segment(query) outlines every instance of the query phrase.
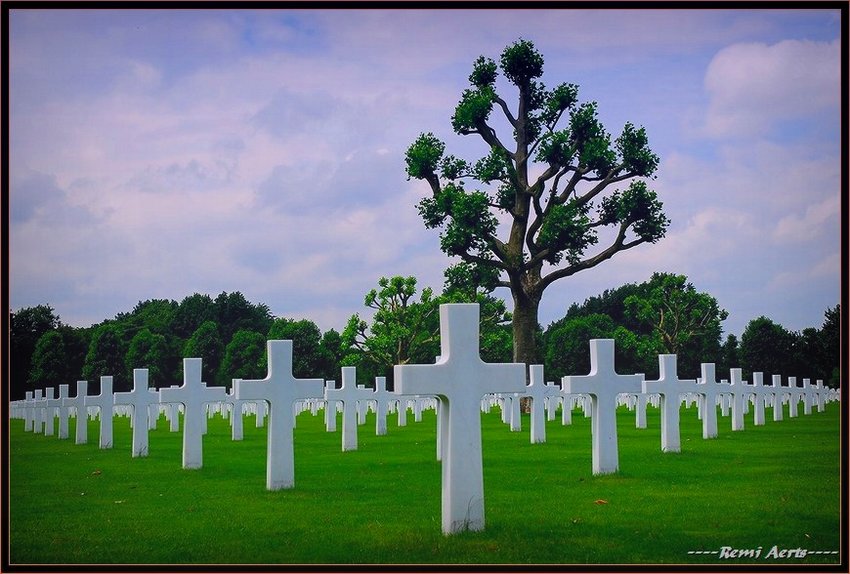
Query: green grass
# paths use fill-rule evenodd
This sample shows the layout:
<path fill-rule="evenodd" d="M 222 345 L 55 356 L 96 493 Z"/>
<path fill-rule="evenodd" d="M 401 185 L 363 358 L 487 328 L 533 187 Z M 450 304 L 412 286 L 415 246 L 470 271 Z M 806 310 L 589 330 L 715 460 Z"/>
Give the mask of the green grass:
<path fill-rule="evenodd" d="M 127 419 L 115 419 L 114 449 L 97 449 L 98 422 L 89 422 L 89 445 L 74 445 L 74 420 L 66 440 L 23 432 L 23 421 L 10 421 L 10 563 L 15 564 L 173 564 L 178 563 L 357 564 L 438 563 L 487 564 L 650 564 L 837 563 L 837 555 L 778 560 L 764 558 L 771 547 L 839 550 L 840 523 L 840 405 L 830 404 L 825 412 L 774 423 L 769 409 L 766 426 L 754 427 L 749 414 L 746 430 L 732 433 L 729 417 L 719 417 L 720 436 L 706 442 L 694 409 L 682 410 L 682 453 L 661 454 L 659 412 L 648 408 L 648 429 L 634 429 L 634 413 L 619 410 L 620 473 L 602 477 L 591 475 L 589 420 L 576 411 L 571 426 L 547 422 L 547 444 L 529 444 L 529 418 L 523 418 L 523 432 L 512 432 L 501 423 L 498 408 L 482 417 L 483 432 L 486 530 L 443 537 L 440 526 L 440 467 L 435 457 L 435 416 L 426 410 L 423 422 L 397 428 L 395 415 L 388 417 L 389 435 L 375 437 L 373 415 L 359 430 L 359 451 L 341 452 L 340 432 L 326 433 L 321 415 L 300 414 L 296 431 L 296 489 L 270 493 L 265 490 L 266 428 L 256 429 L 253 417 L 245 417 L 245 440 L 232 443 L 227 421 L 212 419 L 204 443 L 204 468 L 190 471 L 181 469 L 181 433 L 171 433 L 164 418 L 150 436 L 150 457 L 133 459 L 130 455 L 131 433 Z M 718 550 L 723 546 L 745 549 L 763 547 L 760 559 L 718 560 L 717 556 L 688 555 L 688 551 Z"/>

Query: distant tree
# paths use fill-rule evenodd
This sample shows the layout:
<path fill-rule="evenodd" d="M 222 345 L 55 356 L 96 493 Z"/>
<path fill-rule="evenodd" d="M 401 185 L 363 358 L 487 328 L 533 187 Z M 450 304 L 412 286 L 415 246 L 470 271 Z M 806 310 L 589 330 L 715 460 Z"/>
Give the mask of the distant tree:
<path fill-rule="evenodd" d="M 107 321 L 96 327 L 93 333 L 83 369 L 83 378 L 90 381 L 106 375 L 113 376 L 113 391 L 129 391 L 132 386 L 131 374 L 126 371 L 124 361 L 126 350 L 123 344 L 119 327 L 116 323 Z"/>
<path fill-rule="evenodd" d="M 219 384 L 231 389 L 232 379 L 263 379 L 266 375 L 266 370 L 264 366 L 266 359 L 266 337 L 260 333 L 248 330 L 241 330 L 236 332 L 225 348 L 217 379 Z"/>
<path fill-rule="evenodd" d="M 766 375 L 779 374 L 784 377 L 795 376 L 794 354 L 795 336 L 783 327 L 763 315 L 750 321 L 742 334 L 739 349 L 740 367 L 749 375 L 753 372 L 762 372 Z"/>
<path fill-rule="evenodd" d="M 163 299 L 151 299 L 153 300 L 140 301 L 129 314 L 122 316 L 132 337 L 140 330 L 147 329 L 152 333 L 165 335 L 173 332 L 173 324 L 180 305 L 176 301 Z"/>
<path fill-rule="evenodd" d="M 297 378 L 317 378 L 324 368 L 327 357 L 321 343 L 321 332 L 317 325 L 309 320 L 296 320 L 284 318 L 278 318 L 272 324 L 268 332 L 268 340 L 293 340 L 293 375 Z M 264 366 L 267 360 L 264 356 L 263 363 Z"/>
<path fill-rule="evenodd" d="M 343 347 L 355 351 L 344 358 L 344 362 L 366 369 L 368 374 L 392 377 L 393 365 L 402 365 L 411 362 L 433 362 L 434 357 L 439 354 L 439 327 L 438 302 L 434 300 L 432 289 L 425 287 L 416 300 L 417 282 L 415 277 L 396 276 L 391 278 L 381 277 L 378 283 L 379 289 L 371 289 L 365 297 L 364 304 L 375 311 L 371 325 L 356 314 L 350 318 L 341 336 Z"/>
<path fill-rule="evenodd" d="M 840 366 L 841 320 L 840 305 L 836 305 L 834 308 L 830 308 L 825 311 L 823 324 L 819 332 L 820 344 L 820 374 L 831 388 L 838 388 L 840 381 Z"/>
<path fill-rule="evenodd" d="M 626 312 L 625 300 L 631 296 L 647 297 L 649 288 L 648 283 L 644 282 L 640 284 L 628 283 L 616 288 L 606 289 L 599 295 L 588 297 L 582 304 L 574 303 L 569 307 L 564 317 L 552 324 L 550 328 L 555 327 L 559 321 L 566 321 L 574 318 L 598 314 L 608 315 L 616 324 L 624 327 L 637 334 L 649 334 L 653 331 L 649 325 Z"/>
<path fill-rule="evenodd" d="M 729 373 L 730 369 L 740 367 L 739 352 L 739 344 L 737 338 L 734 334 L 729 334 L 726 339 L 721 348 L 720 353 L 717 359 L 713 361 L 710 357 L 706 357 L 702 362 L 709 363 L 716 362 L 716 373 Z"/>
<path fill-rule="evenodd" d="M 341 374 L 340 369 L 341 363 L 344 356 L 344 350 L 340 333 L 333 329 L 331 329 L 322 334 L 321 347 L 321 366 L 319 372 L 321 377 L 327 380 L 336 380 Z"/>
<path fill-rule="evenodd" d="M 504 301 L 491 295 L 494 288 L 497 277 L 491 270 L 477 267 L 462 262 L 448 268 L 444 273 L 445 278 L 443 292 L 435 301 L 438 305 L 444 303 L 478 303 L 480 316 L 480 356 L 483 361 L 492 363 L 511 362 L 513 354 L 513 335 L 511 323 L 511 314 L 507 311 Z M 534 335 L 542 340 L 542 331 L 539 326 Z"/>
<path fill-rule="evenodd" d="M 645 243 L 653 243 L 664 236 L 668 223 L 659 200 L 642 179 L 653 176 L 660 161 L 650 148 L 645 130 L 628 123 L 614 140 L 599 121 L 596 102 L 578 104 L 578 86 L 562 83 L 549 91 L 539 80 L 543 74 L 543 58 L 530 41 L 520 40 L 504 48 L 499 64 L 483 56 L 474 61 L 469 89 L 464 90 L 450 122 L 457 135 L 478 135 L 488 149 L 488 154 L 473 163 L 445 154 L 445 144 L 431 133 L 422 133 L 406 151 L 407 176 L 427 181 L 433 194 L 419 203 L 419 211 L 426 228 L 441 228 L 441 248 L 448 256 L 456 256 L 472 266 L 498 276 L 497 285 L 510 289 L 514 304 L 512 319 L 514 360 L 525 363 L 538 361 L 538 309 L 545 289 L 558 280 L 596 266 L 621 252 Z M 517 91 L 518 99 L 513 110 L 495 89 L 499 68 Z M 486 189 L 467 191 L 463 180 L 479 181 Z M 509 140 L 502 139 L 495 128 L 505 125 Z M 601 249 L 591 250 L 605 236 L 611 242 Z M 614 185 L 631 180 L 626 190 L 610 190 Z M 499 239 L 500 217 L 507 232 Z M 489 118 L 494 111 L 501 112 L 497 121 Z M 611 231 L 606 236 L 598 233 L 605 227 Z"/>
<path fill-rule="evenodd" d="M 590 351 L 589 340 L 594 339 L 615 339 L 615 360 L 617 371 L 625 374 L 638 372 L 651 373 L 653 368 L 651 363 L 652 349 L 648 347 L 648 341 L 636 335 L 624 327 L 616 324 L 607 314 L 592 314 L 585 316 L 578 316 L 559 323 L 546 332 L 546 355 L 544 364 L 546 368 L 546 378 L 558 379 L 567 375 L 584 375 L 590 372 Z"/>
<path fill-rule="evenodd" d="M 684 275 L 655 272 L 647 283 L 643 294 L 632 294 L 624 300 L 626 316 L 650 327 L 656 343 L 656 353 L 677 354 L 680 373 L 699 373 L 701 362 L 705 362 L 705 357 L 716 357 L 720 350 L 721 324 L 728 316 L 728 312 L 720 308 L 716 299 L 707 293 L 698 292 Z"/>
<path fill-rule="evenodd" d="M 267 332 L 271 325 L 273 317 L 268 306 L 264 304 L 252 304 L 239 292 L 228 293 L 223 292 L 214 299 L 215 319 L 218 324 L 222 341 L 229 341 L 235 332 L 242 330 L 252 330 L 258 332 Z"/>
<path fill-rule="evenodd" d="M 213 321 L 206 321 L 196 329 L 184 346 L 182 354 L 184 358 L 202 358 L 202 375 L 204 381 L 211 385 L 216 383 L 220 365 L 224 352 L 224 346 L 218 324 Z"/>
<path fill-rule="evenodd" d="M 42 388 L 50 386 L 55 388 L 60 384 L 70 384 L 67 374 L 68 355 L 62 335 L 58 330 L 52 330 L 43 334 L 38 340 L 32 358 L 32 367 L 30 371 L 28 383 L 31 388 Z"/>
<path fill-rule="evenodd" d="M 34 307 L 23 308 L 10 314 L 9 331 L 9 338 L 10 398 L 14 400 L 23 399 L 28 388 L 29 374 L 33 355 L 39 338 L 47 332 L 58 328 L 61 323 L 60 318 L 49 305 L 39 305 Z"/>
<path fill-rule="evenodd" d="M 173 333 L 180 339 L 187 340 L 204 322 L 217 319 L 216 309 L 212 298 L 208 295 L 195 293 L 194 295 L 188 296 L 181 301 L 175 311 L 172 323 Z"/>
<path fill-rule="evenodd" d="M 149 328 L 144 328 L 136 334 L 130 342 L 124 361 L 125 370 L 129 375 L 135 369 L 149 369 L 149 383 L 158 388 L 169 386 L 182 383 L 174 377 L 177 359 L 172 353 L 165 335 L 158 333 L 153 333 Z"/>

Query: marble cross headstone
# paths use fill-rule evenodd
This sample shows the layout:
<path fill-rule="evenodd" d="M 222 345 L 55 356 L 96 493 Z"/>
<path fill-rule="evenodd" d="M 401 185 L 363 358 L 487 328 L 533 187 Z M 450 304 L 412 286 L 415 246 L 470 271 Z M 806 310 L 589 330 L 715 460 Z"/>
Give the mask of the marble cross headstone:
<path fill-rule="evenodd" d="M 543 365 L 529 365 L 529 376 L 530 384 L 526 387 L 525 396 L 531 397 L 530 443 L 542 443 L 546 442 L 546 427 L 545 398 L 547 395 L 547 389 L 544 379 L 544 369 Z"/>
<path fill-rule="evenodd" d="M 763 385 L 763 372 L 755 372 L 752 374 L 753 380 L 754 414 L 754 425 L 759 426 L 765 424 L 765 399 L 767 394 L 769 394 L 769 389 Z"/>
<path fill-rule="evenodd" d="M 696 380 L 679 380 L 677 373 L 677 354 L 663 354 L 658 356 L 659 362 L 659 372 L 660 376 L 657 381 L 643 381 L 643 393 L 658 393 L 661 398 L 661 451 L 666 452 L 681 452 L 680 425 L 680 397 L 682 393 L 692 392 L 697 388 Z"/>
<path fill-rule="evenodd" d="M 789 417 L 794 418 L 798 416 L 798 406 L 801 396 L 800 389 L 797 385 L 797 377 L 788 377 L 789 413 Z"/>
<path fill-rule="evenodd" d="M 88 423 L 87 410 L 85 403 L 88 381 L 77 381 L 77 395 L 73 398 L 67 398 L 63 399 L 63 405 L 67 407 L 74 407 L 76 410 L 76 421 L 75 444 L 87 444 L 87 429 Z"/>
<path fill-rule="evenodd" d="M 100 429 L 99 434 L 99 447 L 102 449 L 112 448 L 113 438 L 113 412 L 114 408 L 113 387 L 113 376 L 100 376 L 100 395 L 85 396 L 85 406 L 95 406 L 99 408 Z"/>
<path fill-rule="evenodd" d="M 440 399 L 442 471 L 442 530 L 445 535 L 467 530 L 480 530 L 484 528 L 483 462 L 482 458 L 480 404 L 484 394 L 522 392 L 525 388 L 525 366 L 521 364 L 489 364 L 482 361 L 479 352 L 479 324 L 480 312 L 478 304 L 442 304 L 440 308 L 441 355 L 436 363 L 431 365 L 398 365 L 394 367 L 395 394 L 408 395 L 436 395 Z"/>
<path fill-rule="evenodd" d="M 352 366 L 346 366 L 341 368 L 342 374 L 341 385 L 340 389 L 324 388 L 324 398 L 329 401 L 338 401 L 343 403 L 342 430 L 342 451 L 348 451 L 357 450 L 358 446 L 357 425 L 357 402 L 361 399 L 367 399 L 373 392 L 357 388 L 356 379 L 356 368 Z"/>
<path fill-rule="evenodd" d="M 64 401 L 69 395 L 69 385 L 65 384 L 60 384 L 59 387 L 58 397 L 55 399 L 50 399 L 48 402 L 48 407 L 58 407 L 58 430 L 57 434 L 59 439 L 68 439 L 68 428 L 69 408 L 64 405 Z"/>
<path fill-rule="evenodd" d="M 562 380 L 562 391 L 569 394 L 585 394 L 591 396 L 592 462 L 592 472 L 597 475 L 617 472 L 619 467 L 616 413 L 617 407 L 617 395 L 622 394 L 636 394 L 642 391 L 643 374 L 621 375 L 616 373 L 614 365 L 615 353 L 614 339 L 591 339 L 590 344 L 591 369 L 587 376 L 565 376 Z"/>
<path fill-rule="evenodd" d="M 149 406 L 159 402 L 159 392 L 148 387 L 148 369 L 133 369 L 133 390 L 129 392 L 114 392 L 114 405 L 128 405 L 132 406 L 131 424 L 132 428 L 132 457 L 143 457 L 148 456 L 149 444 L 148 438 L 149 424 Z"/>
<path fill-rule="evenodd" d="M 202 467 L 203 461 L 203 432 L 206 419 L 205 405 L 209 403 L 226 400 L 226 390 L 222 387 L 208 387 L 201 381 L 202 375 L 202 358 L 183 358 L 183 385 L 176 388 L 163 388 L 159 391 L 161 403 L 180 403 L 184 405 L 182 468 L 187 469 L 197 469 Z"/>
<path fill-rule="evenodd" d="M 382 436 L 387 434 L 387 424 L 386 419 L 389 408 L 390 394 L 386 387 L 386 377 L 376 377 L 375 382 L 374 399 L 376 403 L 376 436 Z"/>
<path fill-rule="evenodd" d="M 43 395 L 42 389 L 38 389 L 34 391 L 33 404 L 34 409 L 33 422 L 33 432 L 40 435 L 43 431 L 46 416 L 46 399 Z"/>
<path fill-rule="evenodd" d="M 293 354 L 293 342 L 289 340 L 268 340 L 267 345 L 268 367 L 267 376 L 261 380 L 235 380 L 235 395 L 238 400 L 258 401 L 258 412 L 260 404 L 268 402 L 269 406 L 267 449 L 267 490 L 272 491 L 294 487 L 294 423 L 293 406 L 296 400 L 323 397 L 324 379 L 297 379 L 292 376 Z"/>
<path fill-rule="evenodd" d="M 772 377 L 772 385 L 771 389 L 773 396 L 773 419 L 777 422 L 783 420 L 783 400 L 784 394 L 781 375 L 775 374 Z"/>
<path fill-rule="evenodd" d="M 49 387 L 45 389 L 45 423 L 44 432 L 45 436 L 52 436 L 55 431 L 54 427 L 55 423 L 55 417 L 54 415 L 56 399 L 54 397 L 54 387 Z"/>
<path fill-rule="evenodd" d="M 732 431 L 744 430 L 744 406 L 746 397 L 752 394 L 751 388 L 742 377 L 742 369 L 733 367 L 730 371 L 731 392 L 733 397 L 732 404 Z"/>
<path fill-rule="evenodd" d="M 27 432 L 32 432 L 34 428 L 35 412 L 33 391 L 26 391 L 24 403 L 25 405 L 25 425 L 24 430 Z"/>
<path fill-rule="evenodd" d="M 701 376 L 695 390 L 701 397 L 703 429 L 703 438 L 706 439 L 716 438 L 718 434 L 717 415 L 717 397 L 727 392 L 724 387 L 720 383 L 716 381 L 715 363 L 701 363 Z"/>

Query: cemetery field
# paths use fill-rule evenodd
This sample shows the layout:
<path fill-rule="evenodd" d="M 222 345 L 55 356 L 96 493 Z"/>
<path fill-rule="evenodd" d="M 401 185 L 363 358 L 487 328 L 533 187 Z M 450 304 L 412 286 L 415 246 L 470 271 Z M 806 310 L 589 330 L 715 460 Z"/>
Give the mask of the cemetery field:
<path fill-rule="evenodd" d="M 591 475 L 590 420 L 576 409 L 571 426 L 548 420 L 546 444 L 530 444 L 528 414 L 519 433 L 502 424 L 498 407 L 482 417 L 486 530 L 445 536 L 441 532 L 440 492 L 441 470 L 435 454 L 436 419 L 433 410 L 423 412 L 423 421 L 398 428 L 395 416 L 388 417 L 388 435 L 376 437 L 374 414 L 359 429 L 359 450 L 342 453 L 340 431 L 327 433 L 321 415 L 299 414 L 295 431 L 295 489 L 273 492 L 265 490 L 266 428 L 256 429 L 253 417 L 245 417 L 244 441 L 231 442 L 228 422 L 217 416 L 209 421 L 201 470 L 181 470 L 182 433 L 171 433 L 164 417 L 150 436 L 150 456 L 131 459 L 131 432 L 127 418 L 115 418 L 114 449 L 98 449 L 98 421 L 89 421 L 89 445 L 74 445 L 74 419 L 67 440 L 24 432 L 23 420 L 9 421 L 9 531 L 11 564 L 250 564 L 432 564 L 737 564 L 837 564 L 837 554 L 812 554 L 840 549 L 840 404 L 828 403 L 825 412 L 791 418 L 775 423 L 768 408 L 765 426 L 754 427 L 749 413 L 744 431 L 732 432 L 729 417 L 718 415 L 719 437 L 704 441 L 695 409 L 681 409 L 681 454 L 661 453 L 659 410 L 647 409 L 647 429 L 635 429 L 634 414 L 621 407 L 618 412 L 620 473 L 599 477 Z M 753 551 L 746 557 L 723 558 L 721 548 Z M 784 553 L 789 549 L 807 550 L 805 557 Z"/>

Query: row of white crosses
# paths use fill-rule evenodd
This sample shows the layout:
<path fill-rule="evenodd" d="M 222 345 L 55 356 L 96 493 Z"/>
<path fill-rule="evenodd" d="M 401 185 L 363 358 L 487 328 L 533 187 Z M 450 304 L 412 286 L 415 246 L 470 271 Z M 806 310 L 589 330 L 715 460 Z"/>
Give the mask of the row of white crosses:
<path fill-rule="evenodd" d="M 267 341 L 268 373 L 264 380 L 234 380 L 234 394 L 228 396 L 222 387 L 208 387 L 201 380 L 201 359 L 184 359 L 184 384 L 178 388 L 149 389 L 147 369 L 135 369 L 133 391 L 111 395 L 111 377 L 101 378 L 101 395 L 88 397 L 85 380 L 78 383 L 77 397 L 67 398 L 67 385 L 60 385 L 60 399 L 42 398 L 40 391 L 21 402 L 28 431 L 36 424 L 36 406 L 59 407 L 60 437 L 67 436 L 68 407 L 77 408 L 78 421 L 84 420 L 87 406 L 101 408 L 101 448 L 111 447 L 111 407 L 131 409 L 133 433 L 132 456 L 148 455 L 149 407 L 163 403 L 182 403 L 184 415 L 183 468 L 200 468 L 202 461 L 202 438 L 206 404 L 230 403 L 234 441 L 241 437 L 241 419 L 243 403 L 255 404 L 258 427 L 268 404 L 267 490 L 294 488 L 294 429 L 296 407 L 316 409 L 319 401 L 323 402 L 328 430 L 334 430 L 338 405 L 342 410 L 342 451 L 357 449 L 357 406 L 373 401 L 377 415 L 376 434 L 386 434 L 385 414 L 395 405 L 401 425 L 411 404 L 417 421 L 421 419 L 422 405 L 437 404 L 437 457 L 442 463 L 442 529 L 445 534 L 485 528 L 480 415 L 500 395 L 505 415 L 508 408 L 514 413 L 520 396 L 532 397 L 531 442 L 545 442 L 545 404 L 549 401 L 549 419 L 554 419 L 554 406 L 562 402 L 563 424 L 569 424 L 573 406 L 581 404 L 592 419 L 592 469 L 595 475 L 617 472 L 619 465 L 616 416 L 618 402 L 623 396 L 636 397 L 645 409 L 646 397 L 658 397 L 661 410 L 661 450 L 668 453 L 680 451 L 679 408 L 683 397 L 699 396 L 704 438 L 717 437 L 716 404 L 731 405 L 733 430 L 743 430 L 743 413 L 749 399 L 754 399 L 756 424 L 764 424 L 764 403 L 771 396 L 780 421 L 783 401 L 788 400 L 791 416 L 796 416 L 797 402 L 803 401 L 806 414 L 814 401 L 822 411 L 825 400 L 837 400 L 838 393 L 819 385 L 797 388 L 793 377 L 788 388 L 781 386 L 781 377 L 775 374 L 772 387 L 763 386 L 761 373 L 754 373 L 754 386 L 743 382 L 740 369 L 732 369 L 730 385 L 715 381 L 714 364 L 703 364 L 700 381 L 678 379 L 675 354 L 659 356 L 660 379 L 647 382 L 642 374 L 620 375 L 614 370 L 614 340 L 590 340 L 591 370 L 587 376 L 563 376 L 560 387 L 544 383 L 542 365 L 529 366 L 530 385 L 526 386 L 526 366 L 520 363 L 487 364 L 479 356 L 479 308 L 477 304 L 449 304 L 440 307 L 441 353 L 435 364 L 395 366 L 395 392 L 387 393 L 384 379 L 378 378 L 375 391 L 357 385 L 354 367 L 343 367 L 341 387 L 321 379 L 295 379 L 292 374 L 292 341 Z M 85 442 L 85 426 L 77 423 L 77 442 Z"/>

